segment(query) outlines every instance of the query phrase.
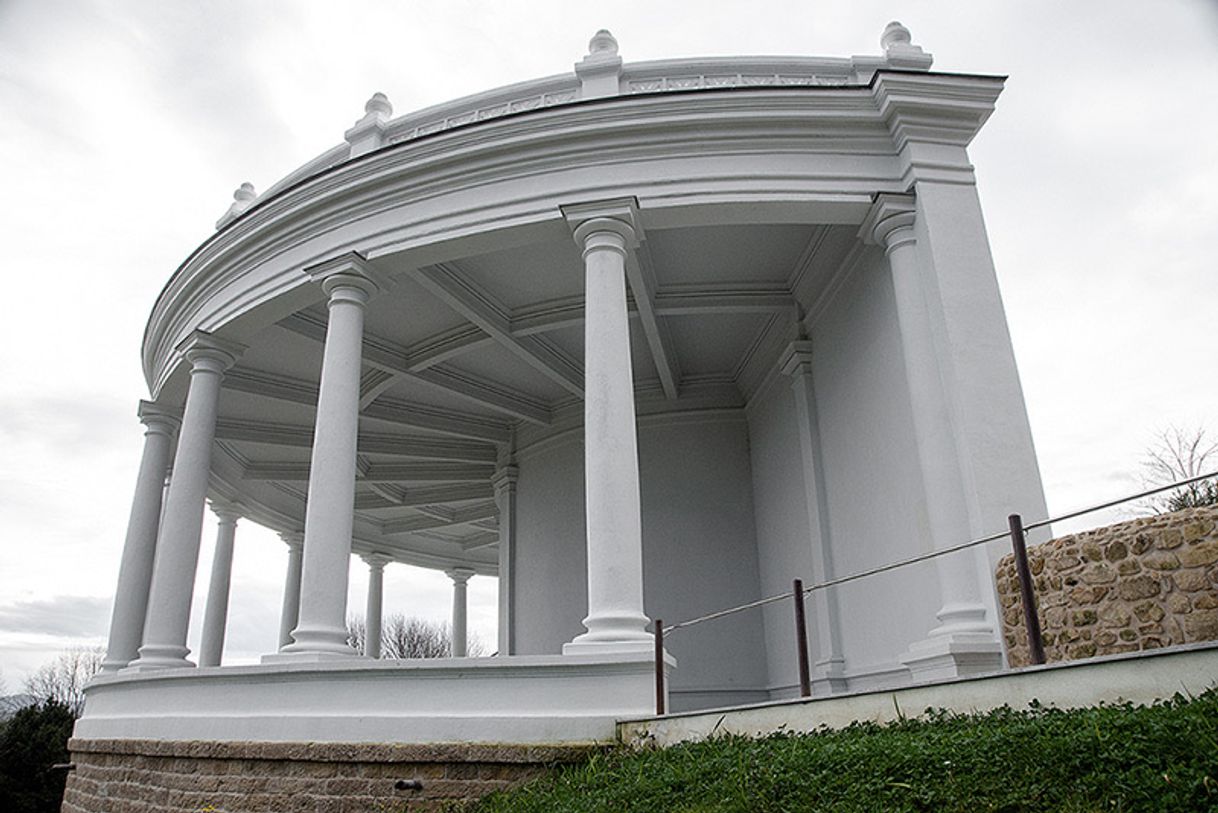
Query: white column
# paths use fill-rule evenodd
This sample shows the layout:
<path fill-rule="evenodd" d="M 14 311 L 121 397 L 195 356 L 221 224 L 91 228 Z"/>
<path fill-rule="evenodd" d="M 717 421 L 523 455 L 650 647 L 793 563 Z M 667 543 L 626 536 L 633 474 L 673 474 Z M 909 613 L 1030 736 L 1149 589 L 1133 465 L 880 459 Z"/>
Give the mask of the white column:
<path fill-rule="evenodd" d="M 864 224 L 863 238 L 884 247 L 889 260 L 920 467 L 933 548 L 940 549 L 969 541 L 971 528 L 950 405 L 934 337 L 915 244 L 915 207 L 911 197 L 898 195 L 880 195 Z M 935 558 L 942 603 L 937 616 L 939 623 L 924 640 L 914 643 L 901 659 L 917 680 L 931 680 L 989 671 L 1001 668 L 1001 648 L 987 619 L 971 551 Z"/>
<path fill-rule="evenodd" d="M 583 250 L 586 289 L 585 322 L 585 463 L 588 616 L 582 621 L 587 631 L 564 646 L 564 653 L 631 651 L 647 651 L 653 644 L 643 606 L 642 544 L 639 472 L 625 277 L 626 252 L 635 240 L 635 231 L 627 220 L 591 215 L 574 229 L 576 242 Z"/>
<path fill-rule="evenodd" d="M 113 673 L 125 667 L 137 657 L 144 630 L 166 474 L 173 435 L 179 424 L 178 416 L 150 402 L 140 401 L 138 415 L 145 428 L 144 448 L 139 467 L 120 568 L 106 655 L 102 665 L 102 672 Z"/>
<path fill-rule="evenodd" d="M 185 358 L 191 366 L 189 386 L 156 555 L 143 643 L 139 650 L 139 657 L 129 668 L 137 671 L 195 666 L 185 658 L 189 652 L 186 641 L 201 535 L 221 381 L 224 371 L 233 364 L 243 347 L 197 332 L 183 346 Z"/>
<path fill-rule="evenodd" d="M 514 605 L 516 525 L 516 484 L 518 477 L 518 467 L 510 464 L 499 469 L 492 479 L 498 511 L 498 652 L 501 657 L 514 654 Z"/>
<path fill-rule="evenodd" d="M 810 553 L 812 582 L 821 582 L 835 578 L 820 433 L 812 370 L 812 342 L 802 339 L 788 347 L 779 363 L 783 373 L 791 378 L 796 407 L 800 440 L 806 507 L 810 532 L 813 536 Z M 836 588 L 815 590 L 810 596 L 818 645 L 818 657 L 811 674 L 816 694 L 840 692 L 847 690 L 841 642 L 840 617 Z"/>
<path fill-rule="evenodd" d="M 371 554 L 361 558 L 369 566 L 369 581 L 367 593 L 365 621 L 365 648 L 363 654 L 370 658 L 379 659 L 381 655 L 382 621 L 383 609 L 383 577 L 385 565 L 393 561 L 391 557 L 381 554 Z"/>
<path fill-rule="evenodd" d="M 292 632 L 298 623 L 303 559 L 303 532 L 289 532 L 279 535 L 288 547 L 289 552 L 282 606 L 278 645 L 280 649 L 292 643 Z"/>
<path fill-rule="evenodd" d="M 205 612 L 199 658 L 199 666 L 220 666 L 226 629 L 230 590 L 232 563 L 236 524 L 241 515 L 235 507 L 213 500 L 212 508 L 218 519 L 217 535 Z"/>
<path fill-rule="evenodd" d="M 353 520 L 364 307 L 376 288 L 358 257 L 350 256 L 309 271 L 328 295 L 329 318 L 323 356 L 306 510 L 302 587 L 298 626 L 293 632 L 293 641 L 281 653 L 313 659 L 356 654 L 348 644 L 346 623 L 347 589 Z"/>
<path fill-rule="evenodd" d="M 453 596 L 451 630 L 451 657 L 466 657 L 468 653 L 467 638 L 467 584 L 470 578 L 475 574 L 472 569 L 464 568 L 454 568 L 445 572 L 453 582 Z"/>

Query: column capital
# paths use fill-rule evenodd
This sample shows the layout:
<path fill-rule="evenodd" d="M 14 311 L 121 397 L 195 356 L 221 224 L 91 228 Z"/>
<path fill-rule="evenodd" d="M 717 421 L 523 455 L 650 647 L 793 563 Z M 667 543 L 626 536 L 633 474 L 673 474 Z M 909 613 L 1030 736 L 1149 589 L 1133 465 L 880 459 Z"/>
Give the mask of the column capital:
<path fill-rule="evenodd" d="M 366 563 L 371 570 L 383 570 L 385 566 L 396 561 L 393 557 L 382 553 L 370 553 L 361 555 L 361 559 Z"/>
<path fill-rule="evenodd" d="M 778 367 L 782 374 L 795 378 L 810 374 L 812 369 L 813 349 L 813 343 L 805 338 L 793 342 L 787 346 L 779 358 Z"/>
<path fill-rule="evenodd" d="M 304 269 L 304 273 L 320 285 L 332 302 L 339 300 L 353 301 L 363 304 L 380 289 L 372 277 L 371 267 L 363 256 L 356 252 L 351 252 Z"/>
<path fill-rule="evenodd" d="M 238 520 L 244 517 L 244 507 L 237 502 L 223 499 L 211 499 L 209 502 L 210 507 L 221 523 L 228 522 L 234 523 Z"/>
<path fill-rule="evenodd" d="M 137 409 L 137 416 L 149 433 L 159 433 L 170 437 L 176 433 L 181 423 L 181 416 L 180 411 L 169 407 L 162 406 L 150 401 L 140 400 Z"/>
<path fill-rule="evenodd" d="M 473 569 L 465 567 L 456 567 L 445 570 L 446 575 L 453 581 L 455 585 L 464 585 L 477 573 Z"/>
<path fill-rule="evenodd" d="M 912 227 L 915 221 L 916 207 L 914 195 L 882 193 L 874 197 L 872 206 L 860 227 L 859 236 L 866 244 L 879 245 L 890 251 L 900 245 L 913 240 Z"/>
<path fill-rule="evenodd" d="M 284 543 L 291 549 L 299 549 L 303 548 L 304 532 L 299 530 L 280 532 L 279 536 Z"/>
<path fill-rule="evenodd" d="M 206 371 L 222 373 L 235 364 L 238 359 L 246 349 L 245 345 L 199 330 L 195 330 L 175 348 L 191 363 L 191 372 Z"/>
<path fill-rule="evenodd" d="M 589 236 L 600 233 L 611 233 L 619 235 L 625 244 L 620 249 L 632 249 L 643 238 L 643 233 L 637 199 L 633 196 L 574 204 L 561 205 L 560 210 L 572 231 L 576 244 L 583 250 L 590 248 Z"/>

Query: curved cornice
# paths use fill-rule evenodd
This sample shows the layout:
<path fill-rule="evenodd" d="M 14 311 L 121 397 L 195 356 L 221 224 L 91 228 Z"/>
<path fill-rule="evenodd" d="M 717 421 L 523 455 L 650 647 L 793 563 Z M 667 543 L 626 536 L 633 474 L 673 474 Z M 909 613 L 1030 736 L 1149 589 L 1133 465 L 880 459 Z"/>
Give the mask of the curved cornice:
<path fill-rule="evenodd" d="M 979 127 L 1002 83 L 1000 78 L 883 71 L 868 86 L 735 88 L 608 97 L 495 118 L 385 147 L 319 173 L 258 202 L 202 244 L 175 272 L 158 298 L 144 335 L 144 372 L 153 394 L 159 393 L 178 362 L 174 347 L 190 330 L 231 331 L 239 339 L 262 323 L 240 324 L 256 307 L 278 300 L 260 319 L 267 324 L 319 298 L 300 269 L 357 248 L 371 259 L 404 250 L 416 251 L 419 264 L 489 249 L 506 240 L 529 241 L 562 224 L 559 204 L 626 193 L 638 197 L 642 214 L 670 226 L 672 214 L 685 208 L 736 206 L 738 210 L 770 207 L 776 218 L 810 219 L 813 206 L 833 222 L 858 222 L 875 191 L 903 191 L 904 173 L 893 138 L 905 119 L 916 114 L 923 139 L 936 106 L 943 107 L 952 144 L 957 142 L 967 106 Z"/>

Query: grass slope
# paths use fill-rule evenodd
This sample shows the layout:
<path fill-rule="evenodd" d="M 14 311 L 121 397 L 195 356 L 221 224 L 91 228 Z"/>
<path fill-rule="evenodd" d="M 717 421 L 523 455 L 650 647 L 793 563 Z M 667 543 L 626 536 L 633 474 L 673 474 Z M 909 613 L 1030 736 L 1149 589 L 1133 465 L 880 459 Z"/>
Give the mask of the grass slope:
<path fill-rule="evenodd" d="M 1218 811 L 1218 688 L 1193 699 L 1180 697 L 1148 707 L 1121 705 L 1066 711 L 1035 706 L 1021 712 L 1005 708 L 984 714 L 961 715 L 938 711 L 890 725 L 856 724 L 844 730 L 775 735 L 760 739 L 730 737 L 642 752 L 612 751 L 513 790 L 492 795 L 466 809 L 472 813 L 575 813 L 710 813 L 926 811 L 972 813 L 979 811 Z"/>

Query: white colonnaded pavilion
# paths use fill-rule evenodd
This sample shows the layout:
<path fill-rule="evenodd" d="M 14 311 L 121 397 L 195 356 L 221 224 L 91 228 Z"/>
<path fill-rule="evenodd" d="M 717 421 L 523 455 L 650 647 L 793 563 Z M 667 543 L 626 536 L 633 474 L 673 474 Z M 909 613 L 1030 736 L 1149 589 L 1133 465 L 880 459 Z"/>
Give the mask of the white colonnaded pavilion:
<path fill-rule="evenodd" d="M 1044 497 L 967 147 L 994 109 L 1003 78 L 931 71 L 932 60 L 896 22 L 885 29 L 879 56 L 696 58 L 624 63 L 609 32 L 598 32 L 573 72 L 504 87 L 397 117 L 379 92 L 338 144 L 259 195 L 243 184 L 217 229 L 174 273 L 155 304 L 142 347 L 150 398 L 139 405 L 145 437 L 103 674 L 90 686 L 76 741 L 572 743 L 612 739 L 614 720 L 652 709 L 652 617 L 677 621 L 788 590 L 963 542 L 1003 527 L 1010 511 L 1043 516 Z M 811 595 L 809 609 L 814 692 L 830 694 L 994 671 L 1004 664 L 991 566 L 999 551 L 979 548 Z M 790 608 L 774 604 L 680 631 L 668 648 L 670 708 L 681 710 L 787 698 L 797 691 Z M 221 665 L 234 535 L 239 518 L 275 529 L 288 545 L 280 646 L 256 665 Z M 425 661 L 376 659 L 384 568 L 398 562 L 445 571 L 454 580 L 454 658 Z M 474 574 L 499 578 L 498 656 L 465 658 L 465 583 Z M 200 650 L 194 663 L 185 644 L 206 503 L 221 519 Z M 347 645 L 347 583 L 353 553 L 369 565 L 368 654 Z"/>

